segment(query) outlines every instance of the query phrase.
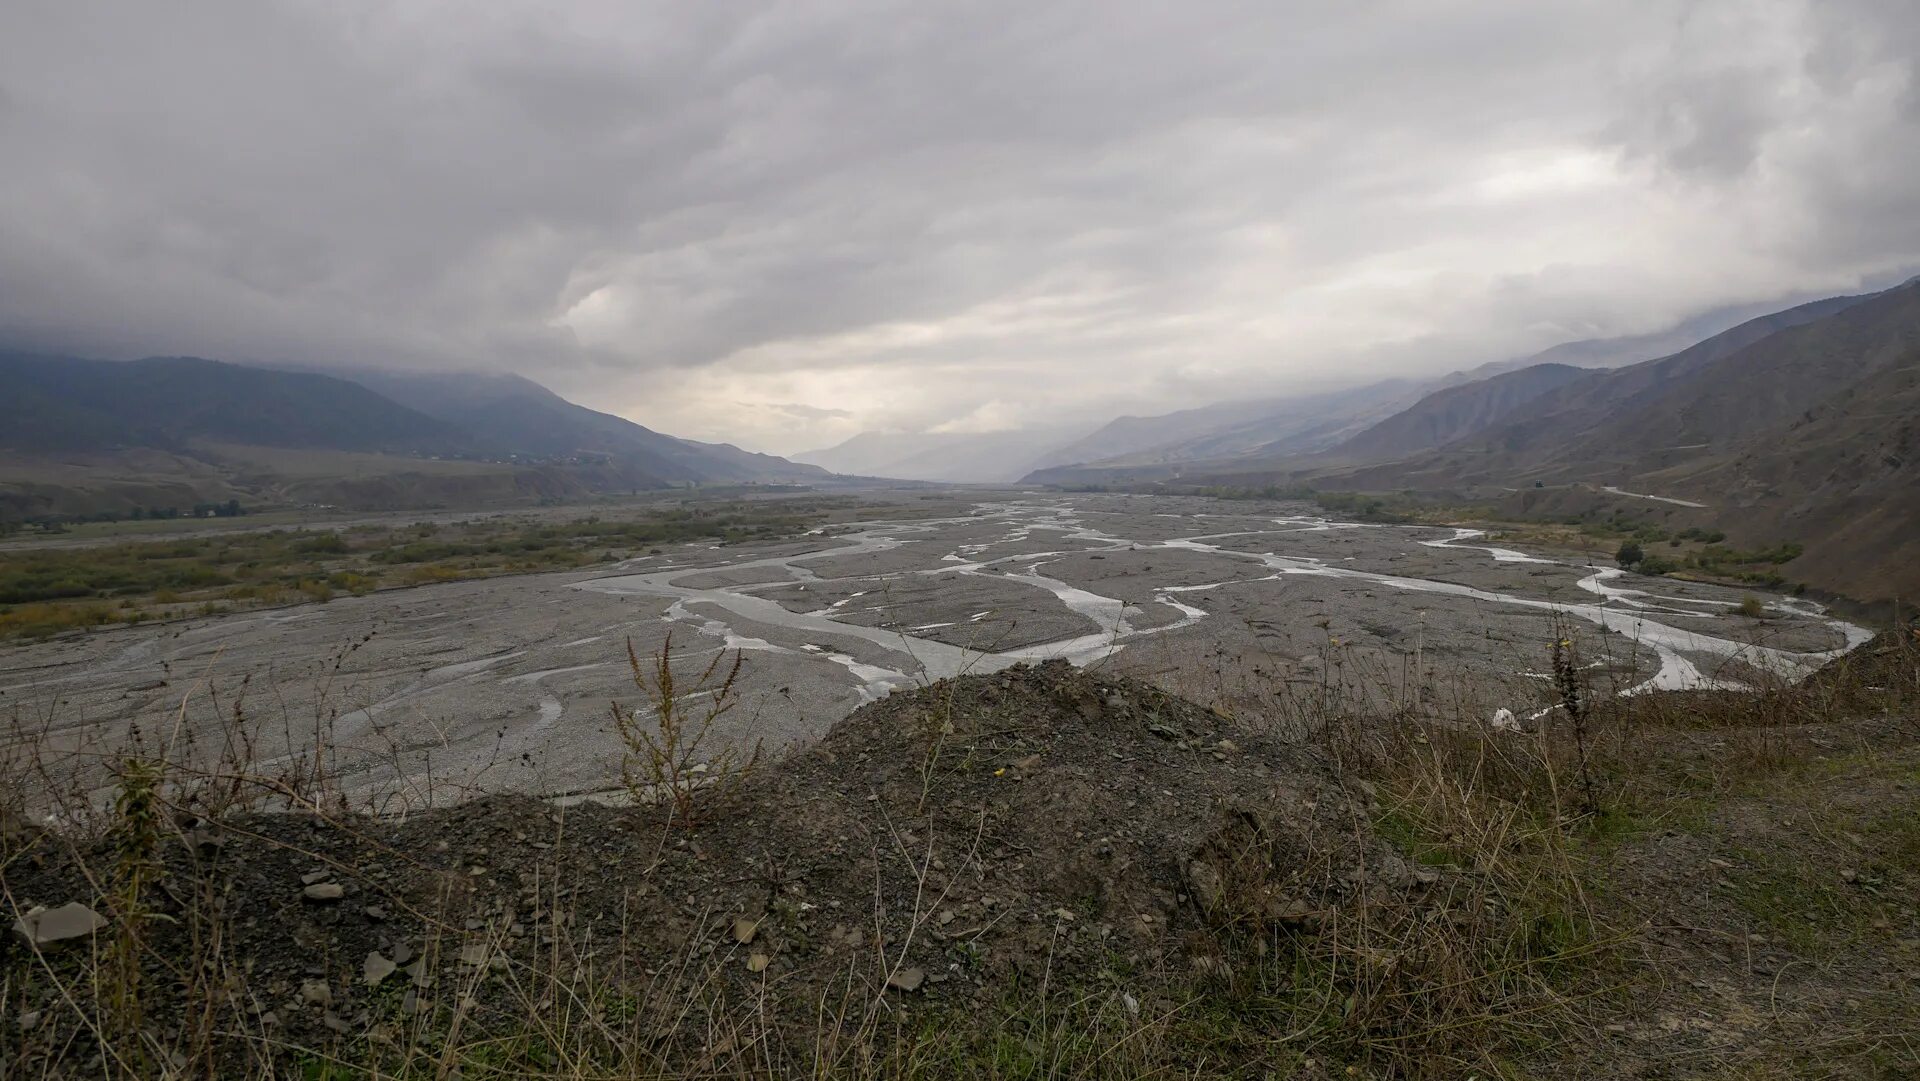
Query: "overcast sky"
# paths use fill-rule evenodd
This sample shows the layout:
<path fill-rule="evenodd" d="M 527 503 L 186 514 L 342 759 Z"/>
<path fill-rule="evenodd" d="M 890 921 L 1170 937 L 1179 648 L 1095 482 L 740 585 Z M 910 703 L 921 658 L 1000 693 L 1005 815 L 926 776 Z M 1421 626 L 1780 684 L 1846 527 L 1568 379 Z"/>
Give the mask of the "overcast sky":
<path fill-rule="evenodd" d="M 1102 417 L 1506 358 L 1572 338 L 1647 332 L 1720 304 L 1845 289 L 1920 261 L 1920 5 L 1908 0 L 1229 2 L 642 2 L 570 3 L 11 0 L 0 7 L 0 343 L 102 356 L 184 353 L 266 362 L 521 371 L 584 403 L 678 434 L 791 453 L 872 428 L 979 430 Z"/>

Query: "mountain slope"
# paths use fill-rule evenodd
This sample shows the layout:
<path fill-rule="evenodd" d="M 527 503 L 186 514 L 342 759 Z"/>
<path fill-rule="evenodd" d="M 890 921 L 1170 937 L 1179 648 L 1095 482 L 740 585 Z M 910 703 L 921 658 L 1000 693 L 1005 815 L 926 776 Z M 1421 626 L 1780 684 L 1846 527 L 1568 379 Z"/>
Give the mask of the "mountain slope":
<path fill-rule="evenodd" d="M 610 457 L 668 483 L 727 483 L 819 480 L 829 475 L 827 470 L 721 444 L 702 443 L 662 434 L 630 421 L 572 403 L 531 380 L 512 375 L 352 372 L 347 377 L 407 406 L 472 433 L 497 454 L 533 458 L 564 458 L 585 455 Z"/>
<path fill-rule="evenodd" d="M 1582 378 L 1536 400 L 1525 420 L 1505 423 L 1432 452 L 1393 462 L 1331 471 L 1313 480 L 1322 487 L 1511 490 L 1534 481 L 1571 491 L 1589 484 L 1688 499 L 1702 506 L 1688 517 L 1723 529 L 1735 543 L 1751 548 L 1796 542 L 1804 552 L 1782 569 L 1792 579 L 1866 600 L 1920 596 L 1920 282 L 1881 293 L 1821 302 L 1765 317 L 1669 358 Z M 1539 404 L 1558 398 L 1560 409 L 1542 410 Z"/>
<path fill-rule="evenodd" d="M 410 453 L 452 454 L 476 450 L 475 441 L 464 430 L 396 403 L 361 385 L 321 375 L 252 368 L 199 358 L 155 357 L 126 363 L 4 353 L 0 358 L 0 449 L 22 452 L 75 451 L 144 446 L 180 452 L 199 440 L 270 447 Z"/>
<path fill-rule="evenodd" d="M 829 479 L 825 471 L 729 446 L 681 440 L 566 401 L 530 381 L 509 376 L 373 376 L 351 380 L 324 373 L 255 368 L 195 358 L 170 357 L 121 362 L 0 353 L 0 518 L 126 513 L 135 507 L 187 506 L 210 500 L 276 505 L 322 504 L 374 509 L 548 501 L 691 484 L 803 482 Z"/>
<path fill-rule="evenodd" d="M 1712 517 L 1735 538 L 1750 543 L 1798 542 L 1804 552 L 1783 569 L 1790 577 L 1865 600 L 1920 596 L 1920 283 L 1879 295 L 1822 321 L 1787 331 L 1734 355 L 1593 432 L 1592 439 L 1644 446 L 1665 431 L 1709 443 L 1707 457 L 1668 465 L 1660 453 L 1644 453 L 1623 467 L 1642 490 L 1687 492 L 1710 504 Z"/>
<path fill-rule="evenodd" d="M 1749 439 L 1724 461 L 1645 474 L 1636 482 L 1697 493 L 1718 501 L 1714 513 L 1735 537 L 1754 544 L 1790 539 L 1803 545 L 1803 554 L 1784 568 L 1788 575 L 1856 598 L 1911 598 L 1920 596 L 1920 455 L 1920 350 L 1910 350 L 1903 359 L 1804 411 L 1791 422 Z"/>
<path fill-rule="evenodd" d="M 1200 461 L 1267 449 L 1277 453 L 1317 450 L 1334 443 L 1353 430 L 1416 399 L 1423 384 L 1400 378 L 1315 394 L 1223 403 L 1151 417 L 1120 417 L 1087 436 L 1047 454 L 1027 480 L 1045 483 L 1088 470 L 1066 470 L 1061 467 L 1129 467 Z"/>
<path fill-rule="evenodd" d="M 1100 462 L 1164 446 L 1253 422 L 1284 409 L 1287 399 L 1276 398 L 1247 402 L 1228 402 L 1152 416 L 1120 416 L 1079 439 L 1050 451 L 1036 463 L 1036 469 Z"/>
<path fill-rule="evenodd" d="M 1491 426 L 1546 394 L 1589 374 L 1587 369 L 1550 363 L 1537 364 L 1488 378 L 1435 391 L 1404 410 L 1355 435 L 1326 452 L 1328 456 L 1358 459 L 1399 457 L 1448 443 Z"/>
<path fill-rule="evenodd" d="M 1828 318 L 1789 329 L 1686 372 L 1668 373 L 1665 382 L 1622 400 L 1603 421 L 1553 453 L 1548 460 L 1564 468 L 1576 461 L 1624 461 L 1631 468 L 1644 469 L 1671 447 L 1698 449 L 1711 455 L 1759 435 L 1790 427 L 1796 418 L 1812 421 L 1823 402 L 1852 415 L 1880 407 L 1857 400 L 1859 395 L 1910 360 L 1920 343 L 1920 284 L 1871 297 Z M 1864 436 L 1878 428 L 1870 426 L 1855 434 Z"/>
<path fill-rule="evenodd" d="M 1598 463 L 1618 463 L 1642 453 L 1700 450 L 1701 434 L 1649 431 L 1622 442 L 1625 433 L 1610 430 L 1670 393 L 1684 393 L 1703 372 L 1784 331 L 1819 322 L 1886 293 L 1824 299 L 1755 318 L 1672 355 L 1623 368 L 1592 373 L 1540 396 L 1527 408 L 1527 416 L 1472 433 L 1443 447 L 1439 458 L 1423 465 L 1423 472 L 1460 480 L 1537 479 L 1542 473 L 1591 475 Z M 1712 380 L 1729 390 L 1747 381 L 1735 370 L 1722 370 Z"/>
<path fill-rule="evenodd" d="M 1319 452 L 1357 435 L 1366 427 L 1416 403 L 1421 395 L 1539 365 L 1609 368 L 1666 356 L 1766 311 L 1762 305 L 1749 305 L 1712 310 L 1654 334 L 1568 341 L 1520 359 L 1492 362 L 1430 380 L 1394 380 L 1319 394 L 1285 396 L 1222 403 L 1155 416 L 1118 418 L 1085 438 L 1045 456 L 1029 481 L 1075 483 L 1179 472 L 1141 467 L 1187 463 L 1204 468 L 1214 459 L 1267 458 Z"/>

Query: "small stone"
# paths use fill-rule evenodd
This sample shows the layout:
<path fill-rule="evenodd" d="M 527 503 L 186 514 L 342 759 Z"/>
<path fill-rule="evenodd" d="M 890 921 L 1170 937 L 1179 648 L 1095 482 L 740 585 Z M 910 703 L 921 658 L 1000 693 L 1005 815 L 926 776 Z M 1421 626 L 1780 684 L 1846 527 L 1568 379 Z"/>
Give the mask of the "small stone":
<path fill-rule="evenodd" d="M 417 990 L 410 988 L 405 992 L 401 1005 L 401 1009 L 404 1014 L 411 1016 L 420 1013 L 423 1008 Z"/>
<path fill-rule="evenodd" d="M 759 924 L 758 920 L 742 917 L 735 920 L 732 925 L 732 936 L 736 942 L 743 945 L 751 943 L 757 935 Z"/>
<path fill-rule="evenodd" d="M 316 903 L 332 903 L 341 900 L 344 896 L 345 890 L 341 884 L 332 882 L 321 882 L 306 886 L 302 891 L 304 899 Z"/>
<path fill-rule="evenodd" d="M 365 907 L 365 914 L 368 919 L 378 922 L 388 919 L 388 911 L 383 905 L 375 904 L 370 904 Z"/>
<path fill-rule="evenodd" d="M 90 936 L 107 925 L 107 921 L 87 906 L 74 901 L 54 908 L 36 908 L 15 921 L 13 930 L 37 948 Z"/>
<path fill-rule="evenodd" d="M 926 979 L 925 970 L 916 967 L 902 969 L 889 976 L 886 984 L 887 988 L 903 992 L 910 993 L 917 991 L 922 986 Z"/>
<path fill-rule="evenodd" d="M 479 967 L 485 965 L 489 962 L 491 952 L 485 943 L 475 943 L 464 946 L 460 951 L 459 960 L 461 964 L 473 967 Z"/>
<path fill-rule="evenodd" d="M 770 957 L 764 953 L 757 952 L 750 955 L 745 963 L 749 972 L 756 973 L 764 971 L 770 963 Z"/>
<path fill-rule="evenodd" d="M 397 963 L 376 951 L 372 951 L 367 954 L 363 964 L 363 980 L 368 987 L 377 986 L 397 969 Z"/>
<path fill-rule="evenodd" d="M 1852 883 L 1857 881 L 1858 875 L 1854 869 L 1848 868 L 1840 870 L 1840 876 L 1845 882 Z"/>
<path fill-rule="evenodd" d="M 332 874 L 329 870 L 322 869 L 302 874 L 301 879 L 303 886 L 311 885 L 322 882 L 330 878 Z"/>
<path fill-rule="evenodd" d="M 1194 861 L 1189 864 L 1187 876 L 1188 883 L 1203 912 L 1212 913 L 1224 900 L 1224 888 L 1218 871 L 1209 864 L 1202 861 Z"/>
<path fill-rule="evenodd" d="M 262 1027 L 278 1027 L 281 1023 L 281 1019 L 276 1011 L 267 1011 L 259 1015 L 258 1022 Z"/>
<path fill-rule="evenodd" d="M 322 1023 L 328 1029 L 338 1034 L 345 1034 L 350 1031 L 350 1027 L 346 1021 L 331 1011 L 327 1011 L 323 1016 Z"/>
<path fill-rule="evenodd" d="M 38 1026 L 42 1017 L 41 1011 L 33 1010 L 22 1013 L 18 1019 L 18 1026 L 21 1031 L 30 1031 Z"/>
<path fill-rule="evenodd" d="M 414 954 L 411 946 L 404 942 L 396 944 L 390 952 L 393 960 L 398 965 L 405 965 L 412 961 Z"/>
<path fill-rule="evenodd" d="M 333 997 L 330 986 L 323 980 L 307 980 L 302 983 L 299 994 L 300 1000 L 303 1004 L 330 1007 L 333 1001 Z"/>

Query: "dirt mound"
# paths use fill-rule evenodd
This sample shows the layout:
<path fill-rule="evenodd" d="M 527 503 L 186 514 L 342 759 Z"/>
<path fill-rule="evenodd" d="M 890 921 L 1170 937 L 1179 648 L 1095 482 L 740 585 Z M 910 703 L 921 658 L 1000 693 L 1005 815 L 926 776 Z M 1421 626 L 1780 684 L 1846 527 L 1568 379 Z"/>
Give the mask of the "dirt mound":
<path fill-rule="evenodd" d="M 774 993 L 768 1001 L 819 1004 L 823 993 L 852 1005 L 995 996 L 1020 977 L 1124 984 L 1145 999 L 1159 974 L 1205 973 L 1243 931 L 1305 924 L 1364 879 L 1418 888 L 1413 871 L 1363 832 L 1366 818 L 1313 753 L 1132 680 L 1106 678 L 1058 662 L 954 679 L 862 707 L 816 745 L 756 773 L 733 794 L 705 802 L 696 825 L 672 823 L 664 806 L 564 808 L 528 799 L 490 799 L 397 822 L 272 814 L 166 830 L 140 930 L 154 988 L 145 1021 L 163 1027 L 188 1023 L 189 988 L 244 972 L 247 992 L 217 1001 L 218 1028 L 307 1045 L 386 1039 L 423 1016 L 511 1017 L 592 975 L 686 1007 L 689 995 Z M 19 908 L 84 901 L 124 929 L 125 906 L 103 888 L 124 839 L 74 850 L 44 835 L 7 867 L 8 893 Z M 54 967 L 28 994 L 52 1004 L 59 965 L 79 965 L 81 950 L 47 952 Z M 10 964 L 26 966 L 24 945 L 9 939 Z"/>

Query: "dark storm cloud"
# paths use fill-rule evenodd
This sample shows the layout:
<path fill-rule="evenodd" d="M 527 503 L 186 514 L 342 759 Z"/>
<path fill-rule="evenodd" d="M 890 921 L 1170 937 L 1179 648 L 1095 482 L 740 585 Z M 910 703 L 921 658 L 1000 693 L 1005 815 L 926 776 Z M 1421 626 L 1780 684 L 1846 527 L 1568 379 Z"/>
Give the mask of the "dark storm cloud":
<path fill-rule="evenodd" d="M 0 335 L 16 343 L 116 355 L 174 351 L 289 362 L 511 368 L 666 429 L 790 450 L 872 427 L 989 428 L 1106 411 L 1140 411 L 1379 372 L 1456 367 L 1586 334 L 1639 332 L 1725 302 L 1847 285 L 1920 255 L 1914 7 L 1894 0 L 1835 3 L 1301 3 L 848 3 L 796 4 L 15 3 L 0 16 Z"/>

